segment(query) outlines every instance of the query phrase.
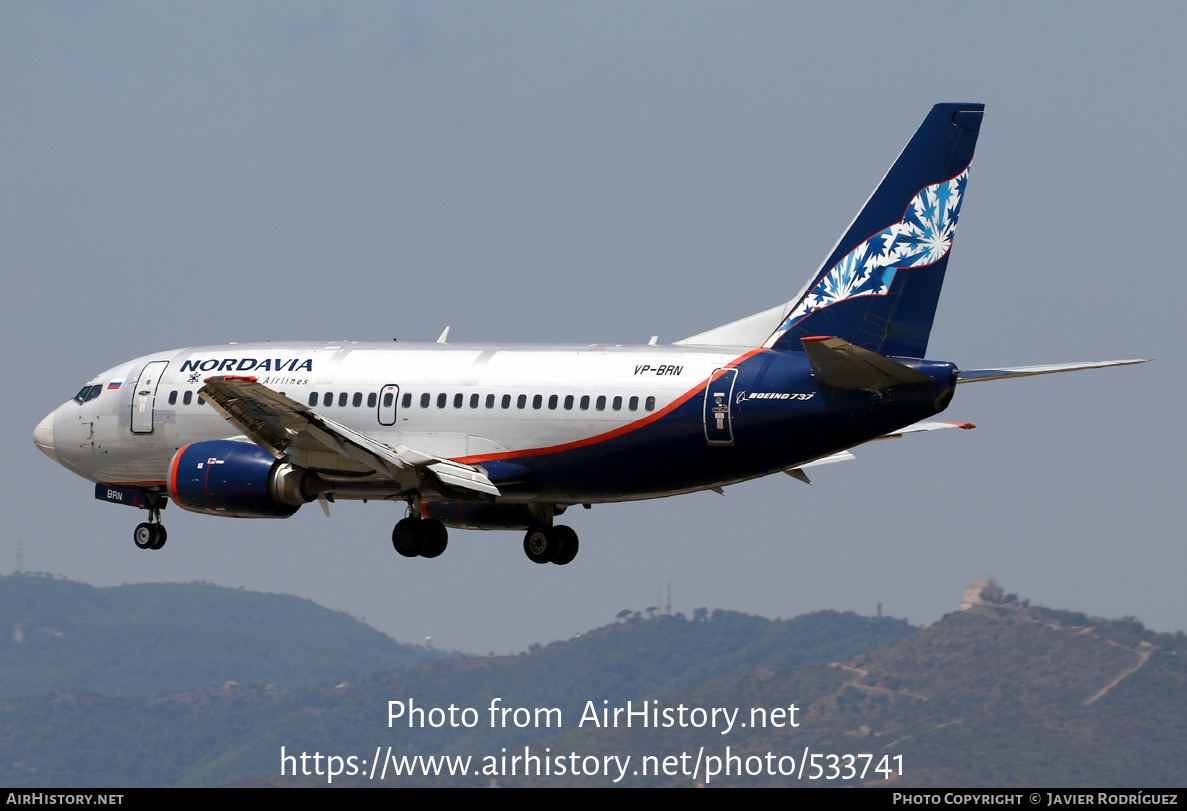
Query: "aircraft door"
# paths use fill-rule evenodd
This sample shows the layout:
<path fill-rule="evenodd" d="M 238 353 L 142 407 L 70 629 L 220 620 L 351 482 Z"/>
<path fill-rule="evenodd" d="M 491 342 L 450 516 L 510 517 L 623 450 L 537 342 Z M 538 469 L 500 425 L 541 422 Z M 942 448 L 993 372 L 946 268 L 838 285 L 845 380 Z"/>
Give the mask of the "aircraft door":
<path fill-rule="evenodd" d="M 737 375 L 737 369 L 716 369 L 706 388 L 704 396 L 704 432 L 709 445 L 734 446 L 731 411 L 734 387 Z"/>
<path fill-rule="evenodd" d="M 136 434 L 149 434 L 153 432 L 153 414 L 156 390 L 159 384 L 160 378 L 169 361 L 155 361 L 147 364 L 141 372 L 133 391 L 131 410 L 131 433 Z"/>
<path fill-rule="evenodd" d="M 399 395 L 399 386 L 394 384 L 388 384 L 383 387 L 379 393 L 378 412 L 378 423 L 385 426 L 394 425 L 396 421 Z"/>

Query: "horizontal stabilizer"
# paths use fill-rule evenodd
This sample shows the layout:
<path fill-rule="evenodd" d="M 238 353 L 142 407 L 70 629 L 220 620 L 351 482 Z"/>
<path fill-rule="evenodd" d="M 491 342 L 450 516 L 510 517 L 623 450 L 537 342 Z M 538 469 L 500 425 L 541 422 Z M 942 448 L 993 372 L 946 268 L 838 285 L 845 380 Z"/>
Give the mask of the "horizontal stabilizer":
<path fill-rule="evenodd" d="M 973 429 L 975 425 L 971 423 L 942 422 L 938 421 L 922 421 L 905 427 L 876 438 L 875 441 L 900 437 L 906 434 L 947 429 L 952 428 Z M 808 484 L 812 483 L 803 470 L 807 468 L 851 460 L 856 457 L 849 451 L 844 450 L 782 471 L 790 476 Z"/>
<path fill-rule="evenodd" d="M 1147 362 L 1152 359 L 1128 359 L 1109 361 L 1046 365 L 961 371 L 958 374 L 957 383 L 975 382 L 1074 371 L 1080 370 L 1137 364 Z"/>
<path fill-rule="evenodd" d="M 853 454 L 846 450 L 816 459 L 793 468 L 782 471 L 790 476 L 807 484 L 811 485 L 812 483 L 808 477 L 803 471 L 806 468 L 825 465 L 845 461 L 851 460 L 855 458 Z"/>
<path fill-rule="evenodd" d="M 798 466 L 798 469 L 808 468 L 852 460 L 856 457 L 848 450 L 844 450 L 824 457 L 819 458 Z"/>
<path fill-rule="evenodd" d="M 829 387 L 843 389 L 880 390 L 911 383 L 930 382 L 934 379 L 917 370 L 836 337 L 819 336 L 802 338 L 801 342 L 818 380 Z"/>
<path fill-rule="evenodd" d="M 912 433 L 957 428 L 969 430 L 975 428 L 975 424 L 966 422 L 960 423 L 955 422 L 923 421 L 905 427 L 876 438 L 872 441 L 896 438 Z"/>

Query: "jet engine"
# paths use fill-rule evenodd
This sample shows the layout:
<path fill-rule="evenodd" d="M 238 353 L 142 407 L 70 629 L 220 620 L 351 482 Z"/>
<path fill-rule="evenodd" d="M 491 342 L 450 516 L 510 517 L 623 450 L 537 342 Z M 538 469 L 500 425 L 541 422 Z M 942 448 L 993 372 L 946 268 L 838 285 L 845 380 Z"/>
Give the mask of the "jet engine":
<path fill-rule="evenodd" d="M 229 440 L 214 440 L 194 443 L 180 449 L 170 462 L 168 487 L 172 499 L 184 509 L 209 515 L 245 518 L 287 518 L 303 504 L 317 498 L 317 474 L 280 461 L 256 444 Z"/>

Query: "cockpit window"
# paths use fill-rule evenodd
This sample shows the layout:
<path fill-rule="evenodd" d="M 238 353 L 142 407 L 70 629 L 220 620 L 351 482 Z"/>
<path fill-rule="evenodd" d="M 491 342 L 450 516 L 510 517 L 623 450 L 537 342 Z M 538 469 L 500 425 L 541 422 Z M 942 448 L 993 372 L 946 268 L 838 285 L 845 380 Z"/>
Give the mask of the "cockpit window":
<path fill-rule="evenodd" d="M 77 403 L 81 404 L 98 397 L 103 389 L 102 383 L 93 385 L 84 386 L 73 399 Z"/>

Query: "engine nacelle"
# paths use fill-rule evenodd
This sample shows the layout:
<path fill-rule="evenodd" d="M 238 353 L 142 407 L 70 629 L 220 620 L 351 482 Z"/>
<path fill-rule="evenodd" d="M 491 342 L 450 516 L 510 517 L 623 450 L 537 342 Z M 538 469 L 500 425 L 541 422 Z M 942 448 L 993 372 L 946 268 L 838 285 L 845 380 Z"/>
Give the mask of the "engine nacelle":
<path fill-rule="evenodd" d="M 436 518 L 449 527 L 464 529 L 495 530 L 526 529 L 539 523 L 534 517 L 526 505 L 514 504 L 495 504 L 472 501 L 455 501 L 453 502 L 425 502 L 421 504 L 422 515 L 427 518 Z"/>
<path fill-rule="evenodd" d="M 172 499 L 184 509 L 209 515 L 245 518 L 284 518 L 293 514 L 300 506 L 316 497 L 310 489 L 317 475 L 278 460 L 268 452 L 253 443 L 224 440 L 214 440 L 190 444 L 180 449 L 170 462 L 168 487 Z"/>

